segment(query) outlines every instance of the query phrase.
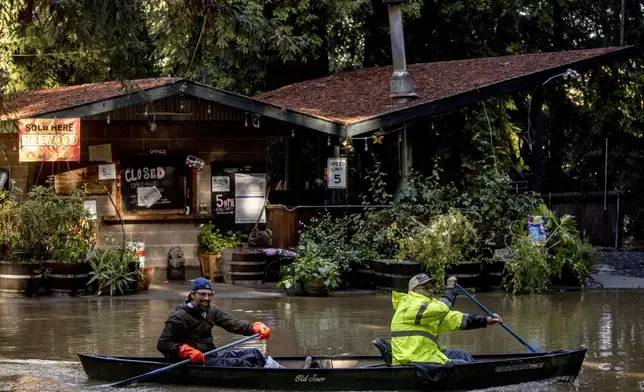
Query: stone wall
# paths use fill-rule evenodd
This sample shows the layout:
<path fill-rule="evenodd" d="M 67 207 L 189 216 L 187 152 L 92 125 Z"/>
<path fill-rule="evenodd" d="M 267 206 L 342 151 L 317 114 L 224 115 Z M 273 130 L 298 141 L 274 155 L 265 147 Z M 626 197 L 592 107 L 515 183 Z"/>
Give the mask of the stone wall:
<path fill-rule="evenodd" d="M 166 279 L 167 256 L 170 248 L 178 245 L 183 249 L 186 262 L 186 279 L 192 279 L 200 275 L 198 252 L 197 237 L 200 230 L 200 223 L 180 222 L 172 223 L 125 223 L 124 228 L 126 241 L 141 241 L 145 243 L 145 266 L 157 267 L 155 274 L 155 281 L 162 281 Z M 102 226 L 99 246 L 108 247 L 120 245 L 123 234 L 122 226 L 118 223 Z"/>

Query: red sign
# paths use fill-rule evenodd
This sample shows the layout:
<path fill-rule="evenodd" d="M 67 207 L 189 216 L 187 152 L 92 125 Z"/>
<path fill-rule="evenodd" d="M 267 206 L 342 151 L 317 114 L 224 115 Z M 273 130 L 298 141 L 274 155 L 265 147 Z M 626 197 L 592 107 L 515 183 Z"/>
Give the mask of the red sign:
<path fill-rule="evenodd" d="M 37 118 L 35 119 L 23 119 L 19 120 L 19 161 L 24 162 L 57 161 L 72 161 L 76 162 L 80 161 L 80 118 L 57 118 L 53 119 L 43 118 Z"/>

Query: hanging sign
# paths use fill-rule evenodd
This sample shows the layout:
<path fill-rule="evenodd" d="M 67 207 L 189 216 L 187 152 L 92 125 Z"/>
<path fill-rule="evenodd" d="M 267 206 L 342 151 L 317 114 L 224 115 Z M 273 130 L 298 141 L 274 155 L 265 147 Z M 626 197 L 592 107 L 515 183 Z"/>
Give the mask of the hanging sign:
<path fill-rule="evenodd" d="M 346 179 L 347 179 L 347 157 L 330 157 L 327 161 L 328 174 L 327 181 L 327 185 L 329 189 L 345 189 L 347 185 Z"/>
<path fill-rule="evenodd" d="M 80 131 L 81 123 L 80 118 L 33 118 L 19 120 L 19 158 L 20 162 L 63 161 L 68 161 L 79 162 L 81 157 L 80 150 Z"/>

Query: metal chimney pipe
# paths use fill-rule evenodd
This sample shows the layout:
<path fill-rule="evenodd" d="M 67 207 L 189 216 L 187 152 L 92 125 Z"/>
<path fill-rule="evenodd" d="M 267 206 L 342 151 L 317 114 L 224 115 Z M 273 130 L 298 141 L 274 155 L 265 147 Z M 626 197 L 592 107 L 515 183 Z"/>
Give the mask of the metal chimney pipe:
<path fill-rule="evenodd" d="M 397 105 L 408 102 L 416 98 L 412 75 L 407 70 L 404 41 L 404 35 L 402 19 L 402 4 L 408 0 L 382 0 L 388 7 L 388 12 L 390 27 L 391 46 L 392 50 L 393 72 L 390 82 L 391 97 L 394 104 Z"/>

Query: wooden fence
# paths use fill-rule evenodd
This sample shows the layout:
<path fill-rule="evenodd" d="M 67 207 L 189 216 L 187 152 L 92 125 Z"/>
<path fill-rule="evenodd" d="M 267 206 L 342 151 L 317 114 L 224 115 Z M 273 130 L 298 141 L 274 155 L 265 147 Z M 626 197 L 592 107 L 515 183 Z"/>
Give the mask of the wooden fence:
<path fill-rule="evenodd" d="M 546 193 L 542 195 L 548 207 L 559 215 L 567 214 L 572 215 L 576 218 L 577 225 L 583 237 L 588 239 L 592 245 L 604 247 L 622 247 L 624 221 L 623 204 L 623 194 L 618 191 L 610 191 L 605 195 L 601 192 Z M 267 226 L 273 233 L 273 247 L 288 248 L 297 246 L 300 222 L 307 222 L 318 213 L 325 211 L 340 216 L 349 213 L 361 212 L 365 206 L 308 206 L 286 207 L 279 205 L 269 205 L 267 209 Z"/>
<path fill-rule="evenodd" d="M 624 195 L 619 191 L 610 191 L 606 193 L 599 191 L 593 192 L 546 193 L 542 195 L 549 208 L 559 215 L 567 214 L 575 216 L 578 227 L 583 237 L 588 239 L 590 243 L 596 246 L 617 248 L 622 246 L 623 237 L 624 219 L 623 207 L 624 203 Z"/>

